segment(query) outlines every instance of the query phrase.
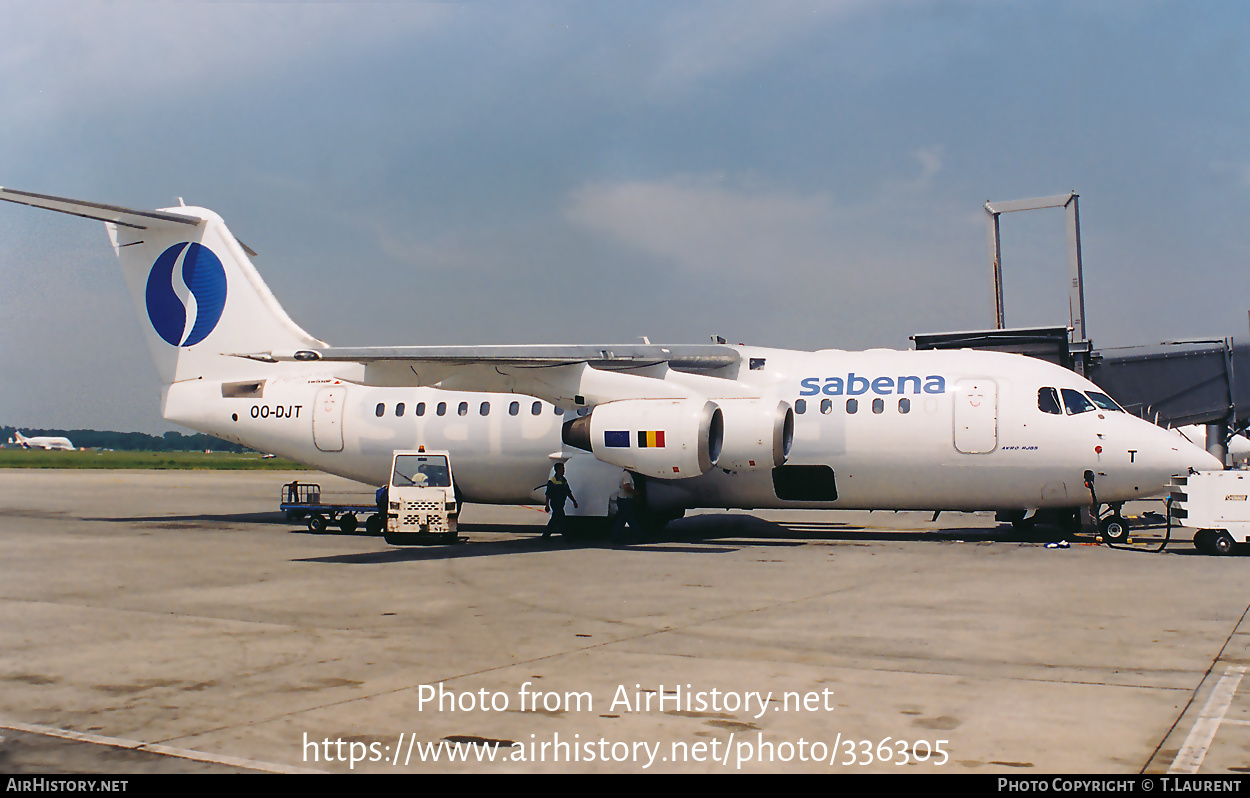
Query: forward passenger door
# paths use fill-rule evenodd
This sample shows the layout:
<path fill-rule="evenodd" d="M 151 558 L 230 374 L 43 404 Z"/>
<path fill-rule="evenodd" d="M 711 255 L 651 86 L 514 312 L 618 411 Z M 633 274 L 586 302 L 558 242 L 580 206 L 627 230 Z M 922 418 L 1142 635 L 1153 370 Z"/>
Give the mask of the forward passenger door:
<path fill-rule="evenodd" d="M 997 445 L 997 385 L 993 380 L 985 379 L 959 380 L 955 387 L 954 438 L 955 448 L 962 453 L 973 454 L 989 453 L 995 450 Z"/>

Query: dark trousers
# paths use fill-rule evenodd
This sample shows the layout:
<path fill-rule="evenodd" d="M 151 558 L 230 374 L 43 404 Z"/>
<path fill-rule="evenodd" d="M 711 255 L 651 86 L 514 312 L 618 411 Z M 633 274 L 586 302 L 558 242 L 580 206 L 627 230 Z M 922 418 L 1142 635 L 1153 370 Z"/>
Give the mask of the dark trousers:
<path fill-rule="evenodd" d="M 627 525 L 636 532 L 638 527 L 635 514 L 635 499 L 617 498 L 617 512 L 611 534 L 612 541 L 619 541 L 623 539 L 626 526 Z"/>
<path fill-rule="evenodd" d="M 553 532 L 563 534 L 565 525 L 565 514 L 564 501 L 558 503 L 552 502 L 550 510 L 550 518 L 544 533 L 544 537 L 551 535 Z"/>

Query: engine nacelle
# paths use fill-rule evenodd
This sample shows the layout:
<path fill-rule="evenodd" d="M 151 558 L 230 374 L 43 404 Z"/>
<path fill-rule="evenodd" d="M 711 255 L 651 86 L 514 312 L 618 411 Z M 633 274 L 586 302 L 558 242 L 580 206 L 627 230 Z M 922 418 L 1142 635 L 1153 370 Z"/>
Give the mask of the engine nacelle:
<path fill-rule="evenodd" d="M 631 399 L 597 405 L 589 415 L 571 420 L 563 426 L 563 441 L 569 445 L 592 452 L 598 460 L 644 475 L 664 479 L 677 479 L 701 475 L 715 467 L 720 456 L 724 433 L 723 415 L 717 404 L 706 400 L 684 399 Z"/>
<path fill-rule="evenodd" d="M 787 402 L 761 399 L 716 399 L 724 418 L 724 441 L 717 467 L 733 471 L 771 469 L 785 463 L 793 441 L 794 423 L 793 409 Z"/>

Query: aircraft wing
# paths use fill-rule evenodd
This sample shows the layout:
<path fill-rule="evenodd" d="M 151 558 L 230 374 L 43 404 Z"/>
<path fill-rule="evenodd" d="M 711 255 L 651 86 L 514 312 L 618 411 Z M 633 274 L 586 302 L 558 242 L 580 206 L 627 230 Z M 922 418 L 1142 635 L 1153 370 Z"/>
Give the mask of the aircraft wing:
<path fill-rule="evenodd" d="M 378 386 L 436 386 L 457 390 L 527 394 L 561 405 L 589 405 L 626 398 L 684 397 L 691 394 L 689 388 L 681 388 L 663 379 L 668 369 L 712 376 L 719 370 L 735 371 L 742 358 L 737 348 L 719 344 L 689 345 L 624 344 L 620 345 L 522 345 L 466 346 L 332 347 L 284 352 L 240 353 L 236 356 L 267 362 L 309 362 L 359 364 L 364 366 L 363 384 Z M 731 380 L 719 380 L 730 391 Z"/>
<path fill-rule="evenodd" d="M 601 368 L 629 368 L 666 363 L 672 368 L 698 370 L 736 365 L 742 359 L 736 348 L 724 345 L 683 345 L 625 344 L 621 345 L 533 345 L 356 347 L 331 347 L 284 353 L 268 353 L 276 363 L 284 360 L 371 363 L 397 363 L 459 365 L 489 364 L 533 368 L 585 363 Z"/>

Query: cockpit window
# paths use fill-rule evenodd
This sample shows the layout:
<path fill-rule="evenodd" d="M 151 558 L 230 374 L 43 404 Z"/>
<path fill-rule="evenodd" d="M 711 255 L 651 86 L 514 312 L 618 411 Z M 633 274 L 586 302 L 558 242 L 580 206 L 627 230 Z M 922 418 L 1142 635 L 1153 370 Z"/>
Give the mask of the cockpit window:
<path fill-rule="evenodd" d="M 1094 410 L 1095 406 L 1081 392 L 1071 389 L 1061 389 L 1064 405 L 1068 414 L 1073 415 Z"/>
<path fill-rule="evenodd" d="M 1038 409 L 1045 413 L 1062 415 L 1063 413 L 1059 403 L 1059 398 L 1055 388 L 1051 387 L 1044 387 L 1038 390 Z"/>
<path fill-rule="evenodd" d="M 1124 412 L 1122 408 L 1110 397 L 1104 393 L 1093 391 L 1087 391 L 1086 394 L 1097 407 L 1104 410 Z"/>

